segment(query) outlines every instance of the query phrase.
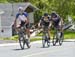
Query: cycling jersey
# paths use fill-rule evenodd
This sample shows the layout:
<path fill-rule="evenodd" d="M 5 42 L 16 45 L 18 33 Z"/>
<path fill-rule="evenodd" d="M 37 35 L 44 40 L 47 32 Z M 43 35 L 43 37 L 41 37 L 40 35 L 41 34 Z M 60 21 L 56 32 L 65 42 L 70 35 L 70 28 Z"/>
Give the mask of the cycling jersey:
<path fill-rule="evenodd" d="M 58 17 L 56 17 L 52 19 L 54 27 L 59 28 L 60 27 L 59 22 L 60 22 L 60 18 Z"/>
<path fill-rule="evenodd" d="M 24 22 L 29 20 L 27 20 L 28 14 L 25 12 L 21 14 L 19 12 L 16 16 L 17 21 L 18 19 L 17 23 L 19 24 L 16 25 L 21 25 L 22 26 L 26 23 Z M 26 24 L 27 29 L 28 28 L 28 24 Z"/>
<path fill-rule="evenodd" d="M 19 12 L 16 16 L 16 19 L 20 19 L 18 20 L 23 21 L 27 20 L 27 18 L 28 14 L 25 12 L 21 14 Z"/>
<path fill-rule="evenodd" d="M 51 20 L 49 16 L 48 19 L 45 19 L 43 16 L 41 19 L 41 25 L 48 26 L 49 26 Z"/>

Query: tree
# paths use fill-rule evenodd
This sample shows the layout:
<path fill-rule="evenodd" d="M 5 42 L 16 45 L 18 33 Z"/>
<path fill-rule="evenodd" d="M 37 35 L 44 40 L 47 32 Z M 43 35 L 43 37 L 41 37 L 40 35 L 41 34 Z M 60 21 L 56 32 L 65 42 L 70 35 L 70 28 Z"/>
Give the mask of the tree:
<path fill-rule="evenodd" d="M 46 12 L 50 14 L 52 11 L 56 11 L 60 16 L 66 20 L 68 20 L 65 18 L 69 15 L 74 16 L 75 14 L 75 0 L 13 0 L 14 3 L 15 2 L 29 2 L 33 4 L 34 5 L 39 8 L 39 11 L 36 11 L 34 15 L 36 16 L 34 17 L 38 19 L 36 20 L 37 22 L 40 18 L 40 16 L 44 15 L 42 14 Z M 0 2 L 7 2 L 5 1 L 11 2 L 12 0 L 0 0 Z"/>

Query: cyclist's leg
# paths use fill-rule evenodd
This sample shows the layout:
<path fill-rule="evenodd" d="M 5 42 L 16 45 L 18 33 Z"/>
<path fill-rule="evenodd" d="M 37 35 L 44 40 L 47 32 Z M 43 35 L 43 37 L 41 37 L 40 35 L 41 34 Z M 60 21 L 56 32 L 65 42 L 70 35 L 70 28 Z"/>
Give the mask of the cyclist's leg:
<path fill-rule="evenodd" d="M 60 30 L 61 36 L 59 37 L 62 37 L 63 33 L 63 29 L 60 25 Z"/>
<path fill-rule="evenodd" d="M 48 39 L 50 43 L 50 30 L 48 30 Z"/>
<path fill-rule="evenodd" d="M 28 23 L 26 26 L 26 32 L 28 36 L 29 39 L 30 37 L 30 28 Z"/>
<path fill-rule="evenodd" d="M 23 27 L 24 23 L 25 22 L 20 21 L 20 23 L 19 24 L 15 24 L 17 25 L 16 27 L 17 29 L 15 30 L 19 33 L 21 27 Z"/>
<path fill-rule="evenodd" d="M 58 38 L 60 37 L 61 38 L 63 34 L 63 31 L 61 26 L 58 26 L 57 29 L 58 35 L 59 37 Z M 58 41 L 59 39 L 57 39 L 57 43 Z"/>
<path fill-rule="evenodd" d="M 43 31 L 42 29 L 43 35 L 43 40 L 45 40 L 45 29 L 46 28 L 42 27 Z"/>
<path fill-rule="evenodd" d="M 58 26 L 56 27 L 54 27 L 54 28 L 56 32 L 56 42 L 58 42 L 58 34 L 57 34 L 59 30 Z"/>
<path fill-rule="evenodd" d="M 50 35 L 50 29 L 48 29 L 48 33 L 49 39 L 50 40 L 51 36 L 50 38 L 51 33 Z"/>
<path fill-rule="evenodd" d="M 50 44 L 50 27 L 49 29 L 47 25 L 46 29 L 48 33 L 48 41 Z"/>
<path fill-rule="evenodd" d="M 26 25 L 26 30 L 25 30 L 28 37 L 28 42 L 30 45 L 30 31 L 29 24 Z"/>
<path fill-rule="evenodd" d="M 18 26 L 17 24 L 16 31 L 18 35 L 19 32 L 21 27 L 20 23 Z"/>

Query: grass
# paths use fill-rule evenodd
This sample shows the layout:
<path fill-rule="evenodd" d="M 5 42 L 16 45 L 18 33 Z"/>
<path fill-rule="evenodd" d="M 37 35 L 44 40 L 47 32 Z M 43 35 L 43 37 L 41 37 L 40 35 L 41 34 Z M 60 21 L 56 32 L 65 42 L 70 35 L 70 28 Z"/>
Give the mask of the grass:
<path fill-rule="evenodd" d="M 35 41 L 42 40 L 42 38 L 34 38 L 30 39 L 31 42 Z"/>
<path fill-rule="evenodd" d="M 75 32 L 71 31 L 65 31 L 64 34 L 64 39 L 75 39 Z M 18 41 L 18 35 L 16 35 L 10 38 L 0 38 L 0 40 L 13 40 Z M 40 33 L 36 35 L 41 37 L 40 39 L 39 37 L 35 38 L 35 37 L 30 39 L 31 42 L 39 40 L 43 39 L 42 38 L 41 35 L 42 37 L 42 33 Z M 51 31 L 51 38 L 53 35 L 53 31 Z"/>
<path fill-rule="evenodd" d="M 67 39 L 75 39 L 75 32 L 73 31 L 64 31 L 64 38 Z M 51 31 L 51 38 L 53 35 L 54 31 Z M 40 34 L 37 34 L 37 36 L 42 36 L 42 33 L 38 33 Z"/>
<path fill-rule="evenodd" d="M 14 35 L 16 36 L 13 36 L 9 38 L 0 38 L 0 40 L 9 40 L 10 41 L 11 40 L 18 41 L 18 35 Z M 41 38 L 31 38 L 30 40 L 31 42 L 39 40 L 41 40 Z"/>
<path fill-rule="evenodd" d="M 64 38 L 69 39 L 75 39 L 75 32 L 73 31 L 65 31 L 64 34 Z"/>

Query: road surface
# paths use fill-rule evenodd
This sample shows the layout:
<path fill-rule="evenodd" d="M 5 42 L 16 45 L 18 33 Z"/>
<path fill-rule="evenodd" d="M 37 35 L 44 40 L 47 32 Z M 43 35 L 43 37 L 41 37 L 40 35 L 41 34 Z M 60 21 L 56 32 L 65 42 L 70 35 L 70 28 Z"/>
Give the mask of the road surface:
<path fill-rule="evenodd" d="M 42 46 L 41 41 L 38 41 L 30 44 L 32 45 L 30 49 L 25 48 L 24 50 L 21 50 L 19 44 L 18 43 L 10 44 L 0 44 L 0 57 L 75 57 L 75 42 L 64 42 L 62 46 L 60 46 L 57 44 L 56 46 L 52 46 L 52 42 L 51 45 L 49 48 L 42 48 Z"/>

